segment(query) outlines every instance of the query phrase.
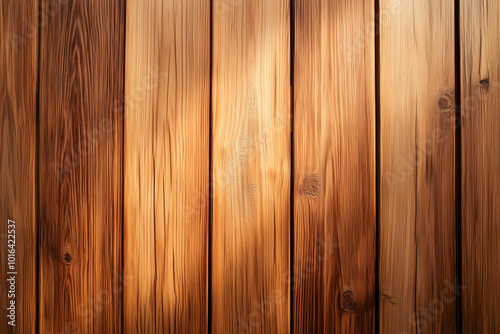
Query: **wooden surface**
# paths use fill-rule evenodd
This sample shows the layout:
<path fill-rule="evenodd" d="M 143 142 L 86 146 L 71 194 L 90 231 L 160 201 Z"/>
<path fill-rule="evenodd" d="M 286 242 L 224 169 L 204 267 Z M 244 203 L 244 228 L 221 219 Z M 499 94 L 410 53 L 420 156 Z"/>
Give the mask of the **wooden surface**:
<path fill-rule="evenodd" d="M 209 223 L 210 65 L 210 2 L 205 0 L 185 1 L 128 0 L 127 5 L 126 33 L 125 136 L 125 237 L 124 241 L 125 275 L 136 278 L 124 289 L 124 328 L 126 333 L 206 333 L 208 326 L 208 239 Z"/>
<path fill-rule="evenodd" d="M 455 124 L 454 2 L 447 0 L 416 0 L 401 2 L 382 0 L 380 6 L 380 233 L 380 333 L 406 332 L 453 333 L 457 332 L 456 299 L 453 289 L 456 275 L 455 202 Z"/>
<path fill-rule="evenodd" d="M 35 200 L 36 136 L 37 34 L 37 29 L 26 29 L 26 23 L 35 21 L 37 6 L 35 2 L 4 0 L 0 4 L 0 227 L 0 306 L 1 310 L 0 333 L 27 333 L 35 331 L 36 297 L 36 206 Z M 7 326 L 8 302 L 7 296 L 9 286 L 6 280 L 12 275 L 7 275 L 8 270 L 7 263 L 8 236 L 7 223 L 9 219 L 15 220 L 16 280 L 16 327 Z"/>
<path fill-rule="evenodd" d="M 213 117 L 213 240 L 212 333 L 250 332 L 255 333 L 288 333 L 290 326 L 290 287 L 286 276 L 289 270 L 290 182 L 290 100 L 290 3 L 286 0 L 226 1 L 216 0 L 213 4 L 213 72 L 212 81 Z"/>
<path fill-rule="evenodd" d="M 370 0 L 315 1 L 295 0 L 294 119 L 294 227 L 295 231 L 294 264 L 294 329 L 296 333 L 360 333 L 373 332 L 375 317 L 375 281 L 376 229 L 375 202 L 375 45 L 373 32 L 369 30 L 374 19 L 374 2 Z"/>
<path fill-rule="evenodd" d="M 108 0 L 82 0 L 66 2 L 40 26 L 40 103 L 39 107 L 40 131 L 40 163 L 39 180 L 40 184 L 39 307 L 39 329 L 41 333 L 79 332 L 84 333 L 112 333 L 121 331 L 122 273 L 123 147 L 123 131 L 120 99 L 123 94 L 124 78 L 124 1 Z M 43 0 L 41 5 L 46 5 L 50 0 Z"/>
<path fill-rule="evenodd" d="M 500 57 L 500 0 L 78 0 L 0 0 L 0 281 L 0 333 L 402 333 L 499 333 L 500 229 Z M 16 328 L 7 324 L 8 219 L 16 220 Z"/>
<path fill-rule="evenodd" d="M 498 25 L 500 18 L 500 2 L 493 0 L 478 1 L 460 0 L 460 52 L 462 116 L 461 138 L 462 158 L 462 251 L 463 295 L 461 312 L 464 333 L 492 333 L 500 331 L 500 313 L 497 308 L 500 299 L 500 250 L 499 246 L 500 234 L 500 177 L 499 173 L 500 153 L 500 36 Z"/>

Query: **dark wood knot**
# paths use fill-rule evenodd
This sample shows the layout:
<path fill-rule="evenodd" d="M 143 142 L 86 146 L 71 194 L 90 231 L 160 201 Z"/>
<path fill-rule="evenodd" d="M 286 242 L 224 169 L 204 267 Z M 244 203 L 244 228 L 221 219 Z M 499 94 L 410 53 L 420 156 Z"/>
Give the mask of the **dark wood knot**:
<path fill-rule="evenodd" d="M 71 265 L 74 261 L 74 258 L 70 251 L 66 251 L 68 252 L 65 252 L 62 258 L 65 265 L 67 266 Z"/>
<path fill-rule="evenodd" d="M 485 79 L 480 80 L 480 83 L 482 87 L 487 88 L 490 86 L 490 80 L 487 78 Z"/>
<path fill-rule="evenodd" d="M 352 312 L 355 308 L 355 295 L 353 291 L 351 290 L 348 290 L 344 291 L 341 297 L 342 298 L 341 302 L 342 308 L 345 312 Z"/>

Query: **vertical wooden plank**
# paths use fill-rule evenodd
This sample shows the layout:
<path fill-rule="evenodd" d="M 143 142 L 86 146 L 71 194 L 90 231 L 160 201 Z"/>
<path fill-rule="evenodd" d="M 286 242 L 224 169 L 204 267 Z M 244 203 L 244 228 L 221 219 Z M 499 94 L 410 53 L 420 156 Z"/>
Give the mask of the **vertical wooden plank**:
<path fill-rule="evenodd" d="M 208 249 L 209 216 L 210 70 L 210 0 L 128 0 L 126 25 L 125 150 L 125 243 L 124 247 L 125 275 L 137 277 L 124 288 L 124 327 L 126 333 L 202 333 L 208 330 Z"/>
<path fill-rule="evenodd" d="M 213 117 L 213 291 L 212 332 L 217 333 L 251 332 L 256 333 L 285 333 L 289 331 L 290 311 L 289 285 L 286 277 L 289 269 L 290 177 L 290 56 L 289 13 L 290 5 L 288 0 L 214 0 L 213 5 L 213 75 L 212 79 Z"/>
<path fill-rule="evenodd" d="M 54 332 L 109 333 L 121 332 L 122 196 L 123 133 L 120 104 L 124 83 L 124 1 L 108 0 L 53 1 L 42 0 L 42 6 L 53 10 L 41 27 L 40 66 L 40 217 L 39 273 L 40 333 Z"/>
<path fill-rule="evenodd" d="M 500 249 L 498 245 L 500 238 L 500 109 L 500 32 L 498 26 L 500 19 L 500 2 L 493 0 L 476 1 L 460 0 L 460 37 L 462 124 L 461 130 L 462 166 L 462 267 L 464 291 L 462 302 L 463 333 L 492 333 L 500 331 L 500 314 L 498 310 L 498 302 L 500 298 Z"/>
<path fill-rule="evenodd" d="M 37 35 L 38 5 L 36 1 L 3 0 L 0 4 L 0 179 L 0 303 L 1 312 L 0 333 L 31 333 L 35 332 L 36 294 L 36 237 L 35 206 L 36 114 L 37 54 Z M 15 245 L 15 266 L 9 269 L 8 261 L 9 245 Z M 11 312 L 8 308 L 11 301 L 15 301 L 15 327 L 9 325 Z M 15 298 L 8 298 L 12 281 L 6 281 L 15 276 Z M 8 228 L 8 220 L 14 220 L 14 228 Z M 15 271 L 15 275 L 7 274 Z M 15 236 L 9 230 L 14 231 Z"/>
<path fill-rule="evenodd" d="M 454 2 L 450 0 L 413 0 L 409 1 L 381 0 L 380 5 L 380 216 L 380 327 L 381 333 L 406 332 L 453 333 L 457 331 L 455 284 L 456 271 L 455 208 L 455 97 Z"/>
<path fill-rule="evenodd" d="M 296 333 L 343 333 L 374 332 L 375 265 L 376 244 L 375 187 L 375 107 L 374 2 L 370 0 L 344 0 L 338 1 L 316 0 L 295 0 L 295 6 L 294 125 L 295 213 L 294 323 Z"/>

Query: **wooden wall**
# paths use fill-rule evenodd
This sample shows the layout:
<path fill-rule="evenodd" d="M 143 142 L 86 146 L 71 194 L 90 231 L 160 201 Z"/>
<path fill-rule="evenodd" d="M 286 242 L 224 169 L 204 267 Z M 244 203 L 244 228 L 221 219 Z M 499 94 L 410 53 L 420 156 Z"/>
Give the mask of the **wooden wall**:
<path fill-rule="evenodd" d="M 496 307 L 500 298 L 500 30 L 500 0 L 0 0 L 0 333 L 499 333 L 500 317 Z M 8 325 L 10 280 L 15 276 L 16 327 Z M 9 267 L 8 254 L 15 247 L 15 267 Z M 15 244 L 12 230 L 9 220 L 15 221 Z"/>

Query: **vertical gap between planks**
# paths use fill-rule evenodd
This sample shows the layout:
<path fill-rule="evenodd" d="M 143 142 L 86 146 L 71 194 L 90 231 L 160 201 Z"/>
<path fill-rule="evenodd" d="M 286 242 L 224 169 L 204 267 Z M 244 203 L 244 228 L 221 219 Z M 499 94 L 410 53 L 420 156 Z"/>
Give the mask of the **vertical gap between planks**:
<path fill-rule="evenodd" d="M 38 0 L 37 13 L 37 40 L 36 55 L 37 59 L 36 90 L 36 113 L 35 156 L 35 232 L 35 247 L 36 261 L 35 266 L 36 276 L 36 280 L 35 284 L 36 288 L 35 293 L 36 297 L 35 302 L 35 333 L 40 333 L 40 315 L 39 317 L 40 309 L 40 297 L 39 293 L 40 289 L 40 263 L 39 259 L 40 257 L 39 246 L 40 244 L 39 239 L 40 235 L 39 231 L 40 227 L 39 221 L 40 217 L 40 189 L 39 174 L 40 156 L 39 152 L 40 138 L 40 123 L 39 119 L 40 101 L 40 69 L 41 57 L 40 53 L 41 47 L 41 32 L 40 15 L 42 6 L 41 2 L 44 0 Z"/>
<path fill-rule="evenodd" d="M 208 240 L 208 284 L 207 288 L 208 292 L 208 311 L 208 322 L 207 326 L 208 328 L 207 332 L 212 334 L 212 277 L 213 255 L 212 243 L 213 241 L 213 188 L 214 190 L 213 178 L 213 119 L 212 115 L 213 111 L 212 103 L 213 75 L 213 0 L 210 0 L 210 17 L 209 21 L 210 27 L 210 46 L 209 55 L 210 53 L 209 84 L 209 190 L 209 217 Z"/>
<path fill-rule="evenodd" d="M 455 145 L 455 206 L 456 228 L 455 226 L 456 242 L 455 248 L 456 254 L 456 266 L 457 282 L 458 286 L 456 288 L 462 284 L 461 232 L 462 218 L 461 211 L 462 187 L 461 176 L 462 178 L 461 167 L 461 159 L 462 155 L 461 148 L 461 68 L 460 45 L 460 0 L 454 0 L 455 20 L 455 93 L 456 104 Z M 461 300 L 461 295 L 457 294 L 456 312 L 458 333 L 462 333 Z"/>
<path fill-rule="evenodd" d="M 290 315 L 289 319 L 290 323 L 290 334 L 294 334 L 294 279 L 293 281 L 294 273 L 294 194 L 294 127 L 294 68 L 295 46 L 295 9 L 294 11 L 295 0 L 290 0 L 290 17 L 289 21 L 290 25 L 290 83 L 290 98 L 291 102 L 290 107 L 290 161 L 290 224 L 289 234 L 290 242 L 289 256 L 290 262 L 289 267 L 290 281 Z"/>
<path fill-rule="evenodd" d="M 380 32 L 380 0 L 374 0 L 375 12 L 374 21 L 375 19 L 375 161 L 375 176 L 376 182 L 375 186 L 376 190 L 376 238 L 375 289 L 375 333 L 380 333 L 380 307 L 379 303 L 380 285 L 379 271 L 380 255 L 380 217 L 379 213 L 380 203 Z"/>

